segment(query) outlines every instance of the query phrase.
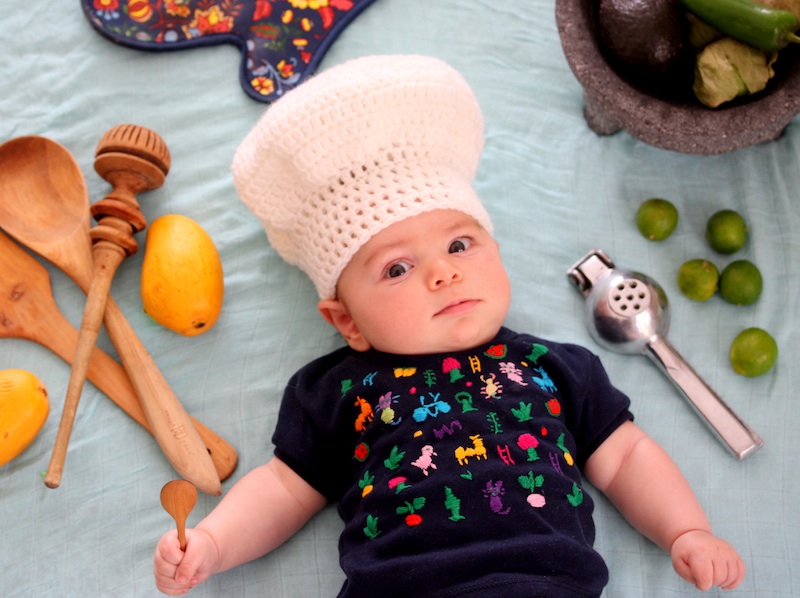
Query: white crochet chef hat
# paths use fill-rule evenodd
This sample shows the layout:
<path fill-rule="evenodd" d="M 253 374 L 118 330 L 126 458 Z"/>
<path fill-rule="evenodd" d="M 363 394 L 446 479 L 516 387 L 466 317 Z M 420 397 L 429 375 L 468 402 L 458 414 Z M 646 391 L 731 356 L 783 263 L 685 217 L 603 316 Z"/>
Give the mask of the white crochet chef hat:
<path fill-rule="evenodd" d="M 237 149 L 232 166 L 235 186 L 242 200 L 263 223 L 270 242 L 285 260 L 303 269 L 314 283 L 321 299 L 335 297 L 338 277 L 354 255 L 371 237 L 395 222 L 435 209 L 455 209 L 469 214 L 491 233 L 491 220 L 472 187 L 483 145 L 483 119 L 475 96 L 462 76 L 441 60 L 422 55 L 370 56 L 349 61 L 314 76 L 279 99 L 266 112 Z"/>

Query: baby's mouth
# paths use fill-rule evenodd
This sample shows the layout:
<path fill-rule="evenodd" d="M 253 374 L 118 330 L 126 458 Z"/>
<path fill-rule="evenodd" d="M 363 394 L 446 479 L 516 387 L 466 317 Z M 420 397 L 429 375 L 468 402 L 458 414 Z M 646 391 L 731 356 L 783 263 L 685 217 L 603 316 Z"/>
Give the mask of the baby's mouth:
<path fill-rule="evenodd" d="M 477 305 L 479 301 L 475 299 L 458 299 L 449 303 L 443 308 L 435 314 L 436 316 L 447 315 L 459 315 L 472 310 Z"/>

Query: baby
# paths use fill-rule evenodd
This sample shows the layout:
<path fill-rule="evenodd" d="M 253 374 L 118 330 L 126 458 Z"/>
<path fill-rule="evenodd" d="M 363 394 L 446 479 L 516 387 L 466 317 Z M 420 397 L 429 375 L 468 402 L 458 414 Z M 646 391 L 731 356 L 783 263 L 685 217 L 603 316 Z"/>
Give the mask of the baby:
<path fill-rule="evenodd" d="M 510 596 L 599 596 L 608 580 L 607 566 L 593 547 L 592 499 L 583 489 L 583 476 L 610 499 L 632 525 L 671 555 L 676 572 L 700 589 L 737 587 L 745 575 L 745 566 L 733 546 L 713 535 L 708 519 L 684 477 L 667 454 L 632 421 L 628 398 L 611 385 L 597 357 L 585 349 L 514 332 L 502 326 L 510 304 L 510 286 L 488 215 L 471 186 L 483 145 L 483 122 L 476 98 L 463 78 L 440 60 L 417 56 L 380 56 L 358 59 L 327 70 L 287 94 L 271 106 L 237 151 L 233 168 L 238 193 L 264 224 L 272 246 L 289 262 L 302 268 L 316 285 L 321 315 L 340 332 L 348 346 L 312 362 L 290 378 L 274 435 L 275 457 L 241 478 L 207 517 L 187 533 L 186 552 L 181 552 L 174 530 L 164 535 L 157 545 L 154 568 L 158 589 L 179 596 L 210 576 L 261 556 L 281 545 L 327 504 L 336 502 L 345 525 L 340 541 L 340 562 L 346 578 L 340 597 Z"/>

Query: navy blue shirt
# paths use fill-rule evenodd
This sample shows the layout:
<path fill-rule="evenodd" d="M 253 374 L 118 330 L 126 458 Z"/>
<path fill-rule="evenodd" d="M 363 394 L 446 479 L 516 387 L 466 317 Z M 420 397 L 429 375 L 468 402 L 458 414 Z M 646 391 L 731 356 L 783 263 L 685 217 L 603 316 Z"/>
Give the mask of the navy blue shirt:
<path fill-rule="evenodd" d="M 337 502 L 346 527 L 340 539 L 340 563 L 347 577 L 341 597 L 510 596 L 599 596 L 608 579 L 608 571 L 594 545 L 593 500 L 583 491 L 580 470 L 594 450 L 622 423 L 632 418 L 628 398 L 612 386 L 597 357 L 579 346 L 550 342 L 503 328 L 492 342 L 471 350 L 436 355 L 406 356 L 370 351 L 362 353 L 344 348 L 312 362 L 294 375 L 287 387 L 274 437 L 276 455 L 332 502 Z"/>

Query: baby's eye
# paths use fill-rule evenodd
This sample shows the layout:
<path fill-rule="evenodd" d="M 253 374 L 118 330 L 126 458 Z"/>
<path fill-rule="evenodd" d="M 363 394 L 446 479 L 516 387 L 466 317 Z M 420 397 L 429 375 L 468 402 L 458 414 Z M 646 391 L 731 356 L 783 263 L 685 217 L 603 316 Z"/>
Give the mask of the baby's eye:
<path fill-rule="evenodd" d="M 449 253 L 456 253 L 465 251 L 471 246 L 472 242 L 470 239 L 464 238 L 459 238 L 452 242 L 449 248 Z"/>
<path fill-rule="evenodd" d="M 404 262 L 396 262 L 389 266 L 386 271 L 386 278 L 396 278 L 401 276 L 411 269 L 411 267 L 408 263 Z"/>

